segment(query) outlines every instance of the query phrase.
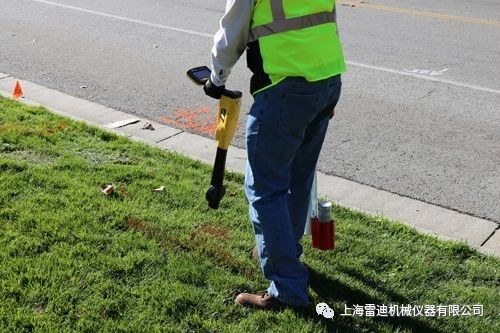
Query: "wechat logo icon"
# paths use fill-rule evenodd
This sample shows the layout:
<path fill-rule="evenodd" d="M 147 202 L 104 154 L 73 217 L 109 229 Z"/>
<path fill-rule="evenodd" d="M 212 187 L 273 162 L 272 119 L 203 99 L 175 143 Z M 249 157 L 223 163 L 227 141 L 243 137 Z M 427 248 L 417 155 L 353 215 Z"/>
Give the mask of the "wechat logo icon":
<path fill-rule="evenodd" d="M 324 317 L 328 319 L 332 319 L 334 316 L 335 315 L 334 310 L 329 307 L 328 304 L 324 303 L 320 303 L 316 305 L 316 311 L 318 315 L 323 315 Z"/>

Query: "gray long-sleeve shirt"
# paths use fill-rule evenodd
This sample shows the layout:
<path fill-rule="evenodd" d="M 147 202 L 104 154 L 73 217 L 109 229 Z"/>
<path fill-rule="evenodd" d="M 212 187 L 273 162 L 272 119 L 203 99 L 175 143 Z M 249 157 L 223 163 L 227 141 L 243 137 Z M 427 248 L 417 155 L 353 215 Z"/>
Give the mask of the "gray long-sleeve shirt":
<path fill-rule="evenodd" d="M 225 14 L 220 21 L 220 27 L 214 38 L 214 44 L 212 50 L 212 67 L 211 80 L 216 86 L 220 86 L 224 85 L 231 71 L 231 69 L 236 63 L 245 50 L 247 43 L 255 0 L 227 0 Z"/>

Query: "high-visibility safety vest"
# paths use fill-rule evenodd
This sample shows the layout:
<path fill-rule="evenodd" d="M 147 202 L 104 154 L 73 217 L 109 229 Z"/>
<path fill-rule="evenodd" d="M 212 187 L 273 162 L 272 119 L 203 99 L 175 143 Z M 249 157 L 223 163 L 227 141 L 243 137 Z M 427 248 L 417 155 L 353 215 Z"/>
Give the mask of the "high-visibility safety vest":
<path fill-rule="evenodd" d="M 303 77 L 310 81 L 318 81 L 344 72 L 346 68 L 340 40 L 337 31 L 335 7 L 335 0 L 256 0 L 253 13 L 248 43 L 249 47 L 258 42 L 258 50 L 262 59 L 262 71 L 269 77 L 264 87 L 262 83 L 253 89 L 255 93 L 271 86 L 290 76 Z"/>

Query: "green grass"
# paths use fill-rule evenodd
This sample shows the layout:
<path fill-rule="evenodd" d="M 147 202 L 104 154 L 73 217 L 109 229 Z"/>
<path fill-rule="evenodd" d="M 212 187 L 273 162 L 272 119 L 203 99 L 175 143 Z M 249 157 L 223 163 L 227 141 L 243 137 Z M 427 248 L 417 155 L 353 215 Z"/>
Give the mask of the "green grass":
<path fill-rule="evenodd" d="M 500 259 L 482 255 L 462 243 L 441 241 L 380 217 L 371 217 L 336 205 L 334 213 L 337 224 L 337 249 L 331 253 L 311 249 L 310 239 L 304 238 L 305 253 L 304 260 L 310 268 L 310 293 L 314 303 L 326 302 L 337 312 L 334 321 L 319 317 L 314 311 L 289 309 L 276 313 L 254 311 L 235 306 L 232 299 L 239 291 L 259 291 L 268 287 L 257 266 L 247 254 L 253 246 L 253 232 L 247 216 L 247 207 L 242 188 L 242 175 L 231 173 L 227 175 L 228 191 L 218 211 L 207 209 L 204 196 L 210 177 L 210 166 L 174 154 L 133 142 L 90 126 L 54 115 L 43 109 L 30 107 L 5 99 L 0 100 L 0 332 L 121 332 L 492 332 L 500 332 Z M 339 316 L 346 306 L 371 304 L 453 305 L 483 304 L 484 316 L 380 318 Z M 110 182 L 116 186 L 115 194 L 107 196 L 99 191 Z M 154 194 L 153 189 L 163 185 L 166 192 Z"/>

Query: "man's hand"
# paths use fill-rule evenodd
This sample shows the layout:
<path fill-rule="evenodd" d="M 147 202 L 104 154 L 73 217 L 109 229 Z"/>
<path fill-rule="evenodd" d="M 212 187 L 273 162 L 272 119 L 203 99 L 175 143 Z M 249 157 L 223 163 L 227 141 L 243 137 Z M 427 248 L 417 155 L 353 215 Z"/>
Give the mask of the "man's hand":
<path fill-rule="evenodd" d="M 212 82 L 210 78 L 209 77 L 206 83 L 203 88 L 206 95 L 215 99 L 220 99 L 220 98 L 223 93 L 225 89 L 225 86 L 217 86 Z"/>

